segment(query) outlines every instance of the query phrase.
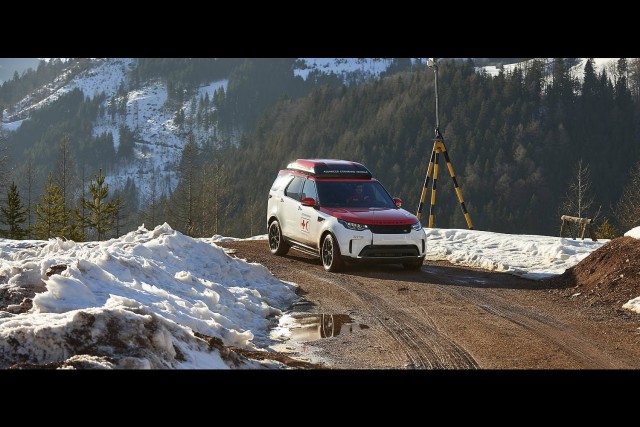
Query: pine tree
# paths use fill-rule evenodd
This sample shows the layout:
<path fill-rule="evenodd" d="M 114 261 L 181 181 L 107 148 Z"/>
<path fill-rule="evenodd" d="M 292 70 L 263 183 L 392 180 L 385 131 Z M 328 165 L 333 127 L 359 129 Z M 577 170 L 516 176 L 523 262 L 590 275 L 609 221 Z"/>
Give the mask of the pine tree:
<path fill-rule="evenodd" d="M 69 233 L 69 239 L 76 242 L 80 242 L 85 241 L 87 236 L 86 227 L 86 218 L 84 214 L 84 208 L 80 207 L 72 209 L 68 212 L 68 220 L 70 232 Z"/>
<path fill-rule="evenodd" d="M 62 236 L 65 222 L 65 214 L 64 201 L 61 188 L 56 184 L 51 172 L 48 177 L 46 186 L 45 193 L 41 195 L 42 200 L 40 204 L 36 204 L 35 209 L 37 218 L 35 227 L 36 237 L 39 239 L 46 239 Z"/>
<path fill-rule="evenodd" d="M 534 101 L 536 106 L 539 104 L 542 95 L 545 75 L 544 74 L 544 62 L 538 59 L 534 59 L 529 62 L 529 67 L 525 75 L 524 82 L 525 88 L 531 101 Z"/>
<path fill-rule="evenodd" d="M 129 129 L 125 124 L 119 126 L 119 144 L 117 153 L 116 158 L 120 160 L 124 160 L 126 164 L 132 161 L 134 157 L 135 137 L 134 132 Z"/>
<path fill-rule="evenodd" d="M 30 155 L 27 160 L 22 170 L 21 174 L 24 181 L 22 185 L 26 186 L 27 200 L 26 211 L 27 209 L 27 223 L 28 237 L 32 237 L 33 231 L 32 216 L 33 218 L 32 196 L 34 193 L 34 187 L 37 177 L 37 170 L 34 164 L 34 160 L 32 155 Z"/>
<path fill-rule="evenodd" d="M 632 95 L 628 86 L 628 64 L 626 58 L 620 58 L 616 67 L 616 75 L 617 75 L 614 87 L 614 91 L 616 103 L 621 109 L 621 111 L 628 111 L 632 109 L 627 107 L 631 105 Z"/>
<path fill-rule="evenodd" d="M 189 132 L 193 132 L 193 130 L 196 118 L 197 104 L 197 100 L 195 96 L 193 96 L 190 103 L 189 113 L 188 118 L 188 122 Z"/>
<path fill-rule="evenodd" d="M 86 225 L 97 233 L 97 239 L 102 240 L 105 236 L 107 232 L 111 230 L 117 217 L 120 204 L 118 200 L 114 200 L 110 202 L 106 202 L 109 190 L 109 185 L 105 183 L 105 177 L 100 170 L 98 175 L 89 183 L 89 190 L 92 196 L 88 199 L 83 196 L 81 199 L 81 203 L 88 213 L 85 219 Z"/>
<path fill-rule="evenodd" d="M 68 219 L 73 216 L 68 213 L 72 208 L 72 202 L 74 199 L 73 188 L 77 177 L 74 157 L 69 136 L 65 135 L 59 147 L 56 174 L 56 182 L 62 192 L 62 196 L 64 212 L 64 226 L 62 231 L 63 235 L 69 236 L 71 233 L 71 226 Z"/>
<path fill-rule="evenodd" d="M 591 100 L 595 97 L 597 89 L 598 84 L 598 80 L 593 66 L 594 62 L 594 58 L 588 58 L 585 64 L 583 75 L 582 94 L 583 99 L 587 99 Z"/>
<path fill-rule="evenodd" d="M 148 182 L 148 189 L 144 194 L 141 216 L 142 221 L 148 229 L 151 229 L 157 225 L 158 219 L 160 212 L 160 196 L 158 193 L 158 186 L 156 168 L 154 164 L 150 164 L 150 178 Z"/>
<path fill-rule="evenodd" d="M 174 203 L 172 207 L 173 212 L 173 216 L 177 222 L 175 228 L 190 236 L 195 236 L 197 228 L 198 199 L 200 197 L 198 185 L 199 165 L 198 157 L 200 153 L 193 134 L 189 134 L 189 139 L 183 150 L 182 155 L 178 169 L 179 182 L 172 199 Z"/>
<path fill-rule="evenodd" d="M 212 230 L 213 234 L 221 234 L 220 224 L 221 224 L 231 206 L 232 202 L 230 199 L 230 186 L 231 178 L 230 173 L 224 162 L 221 158 L 221 154 L 216 153 L 214 158 L 208 167 L 211 171 L 211 179 L 208 181 L 209 193 L 213 202 L 211 207 L 213 216 Z"/>
<path fill-rule="evenodd" d="M 628 62 L 629 70 L 629 86 L 632 94 L 635 101 L 640 101 L 640 58 L 633 58 Z"/>
<path fill-rule="evenodd" d="M 17 240 L 26 238 L 28 234 L 28 230 L 24 228 L 22 224 L 26 223 L 27 217 L 27 213 L 26 209 L 20 200 L 20 196 L 15 182 L 12 182 L 9 189 L 7 197 L 7 206 L 0 207 L 0 223 L 9 227 L 5 230 L 0 230 L 0 234 L 7 238 Z"/>
<path fill-rule="evenodd" d="M 617 230 L 615 228 L 608 220 L 605 216 L 602 222 L 597 228 L 595 232 L 597 238 L 602 239 L 612 239 L 618 236 Z"/>
<path fill-rule="evenodd" d="M 0 126 L 0 194 L 4 194 L 4 190 L 8 184 L 10 176 L 9 160 L 8 151 L 7 140 L 3 133 L 2 126 Z"/>
<path fill-rule="evenodd" d="M 574 92 L 573 92 L 575 81 L 572 77 L 570 71 L 570 66 L 565 58 L 554 58 L 553 65 L 552 80 L 552 84 L 548 91 L 548 104 L 549 108 L 553 109 L 553 116 L 559 123 L 563 123 L 570 115 L 570 108 L 574 100 Z"/>
<path fill-rule="evenodd" d="M 109 202 L 108 207 L 110 212 L 113 218 L 113 226 L 112 228 L 114 232 L 116 237 L 120 236 L 121 232 L 122 223 L 121 218 L 122 209 L 124 204 L 122 199 L 120 196 L 116 196 Z"/>
<path fill-rule="evenodd" d="M 207 183 L 209 180 L 210 172 L 207 167 L 201 167 L 201 175 L 199 184 L 200 198 L 199 202 L 200 208 L 199 218 L 200 222 L 199 227 L 199 232 L 200 236 L 206 236 L 210 228 L 208 218 L 210 217 L 208 213 L 212 202 L 211 200 L 211 195 L 209 191 L 207 191 Z"/>
<path fill-rule="evenodd" d="M 128 177 L 123 189 L 116 189 L 111 200 L 120 205 L 115 207 L 118 211 L 118 215 L 115 222 L 114 232 L 114 236 L 120 236 L 123 229 L 129 230 L 138 225 L 139 205 L 139 192 L 136 186 L 136 180 L 130 177 Z M 142 182 L 145 178 L 142 168 L 139 171 L 138 182 Z"/>
<path fill-rule="evenodd" d="M 623 192 L 614 209 L 615 217 L 619 224 L 627 229 L 631 229 L 640 226 L 640 161 L 638 161 L 633 168 L 630 175 L 630 178 L 624 187 Z"/>

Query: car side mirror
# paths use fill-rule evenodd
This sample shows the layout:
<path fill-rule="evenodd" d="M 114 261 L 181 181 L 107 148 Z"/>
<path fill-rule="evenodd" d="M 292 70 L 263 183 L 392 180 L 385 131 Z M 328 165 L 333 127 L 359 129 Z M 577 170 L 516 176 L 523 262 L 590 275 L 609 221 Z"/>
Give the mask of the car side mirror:
<path fill-rule="evenodd" d="M 316 203 L 316 200 L 313 198 L 309 197 L 305 197 L 299 202 L 304 206 L 315 207 Z"/>
<path fill-rule="evenodd" d="M 402 204 L 402 200 L 400 198 L 394 197 L 393 200 L 397 208 L 401 208 Z"/>

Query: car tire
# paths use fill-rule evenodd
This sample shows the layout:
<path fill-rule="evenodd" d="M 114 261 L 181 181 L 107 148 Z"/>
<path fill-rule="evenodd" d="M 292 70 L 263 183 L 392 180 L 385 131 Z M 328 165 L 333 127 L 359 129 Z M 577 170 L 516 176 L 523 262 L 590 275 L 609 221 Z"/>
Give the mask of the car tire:
<path fill-rule="evenodd" d="M 276 219 L 269 225 L 268 236 L 268 242 L 271 253 L 277 255 L 283 255 L 287 254 L 291 246 L 285 242 L 283 237 L 279 223 Z"/>
<path fill-rule="evenodd" d="M 410 262 L 403 263 L 404 268 L 410 270 L 419 270 L 422 266 L 424 261 L 424 257 L 422 257 L 417 260 Z"/>
<path fill-rule="evenodd" d="M 339 244 L 333 234 L 327 234 L 322 243 L 320 251 L 321 259 L 324 269 L 329 272 L 337 272 L 343 270 L 345 265 L 342 259 Z"/>

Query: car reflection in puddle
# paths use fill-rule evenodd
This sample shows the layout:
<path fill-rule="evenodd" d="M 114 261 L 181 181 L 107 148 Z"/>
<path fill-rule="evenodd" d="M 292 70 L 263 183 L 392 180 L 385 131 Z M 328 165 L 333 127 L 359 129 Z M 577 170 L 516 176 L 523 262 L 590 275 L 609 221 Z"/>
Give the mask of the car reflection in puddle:
<path fill-rule="evenodd" d="M 289 331 L 288 338 L 292 341 L 302 342 L 305 341 L 310 341 L 337 336 L 343 334 L 351 333 L 357 330 L 370 328 L 363 324 L 355 324 L 350 316 L 343 314 L 319 314 L 293 313 L 284 315 L 280 320 L 279 329 Z"/>

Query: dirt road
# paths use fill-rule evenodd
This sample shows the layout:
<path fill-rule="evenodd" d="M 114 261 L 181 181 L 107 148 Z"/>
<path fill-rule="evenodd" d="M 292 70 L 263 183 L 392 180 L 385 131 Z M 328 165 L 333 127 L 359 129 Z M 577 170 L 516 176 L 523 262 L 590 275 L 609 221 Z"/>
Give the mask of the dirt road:
<path fill-rule="evenodd" d="M 218 243 L 239 258 L 265 265 L 277 278 L 296 283 L 305 302 L 292 308 L 296 316 L 318 315 L 321 329 L 331 328 L 332 333 L 324 333 L 325 338 L 291 341 L 277 349 L 295 358 L 310 361 L 331 369 L 442 369 L 446 370 L 509 369 L 640 369 L 640 316 L 586 305 L 571 297 L 571 290 L 546 288 L 543 282 L 527 280 L 510 275 L 457 267 L 444 262 L 425 262 L 420 271 L 408 271 L 396 265 L 351 266 L 343 273 L 326 273 L 317 259 L 292 250 L 284 258 L 270 254 L 265 240 Z"/>

